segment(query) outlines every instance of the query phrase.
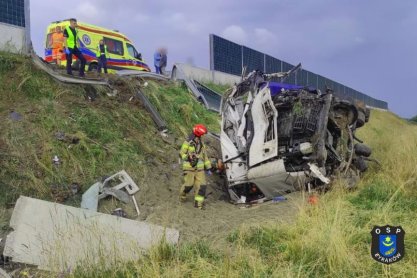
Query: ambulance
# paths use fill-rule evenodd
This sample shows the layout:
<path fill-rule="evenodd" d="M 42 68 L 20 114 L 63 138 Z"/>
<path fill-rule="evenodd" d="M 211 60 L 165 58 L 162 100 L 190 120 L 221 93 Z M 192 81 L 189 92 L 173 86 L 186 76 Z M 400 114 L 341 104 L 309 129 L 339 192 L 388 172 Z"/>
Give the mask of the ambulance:
<path fill-rule="evenodd" d="M 103 39 L 108 51 L 108 56 L 107 65 L 110 72 L 118 70 L 134 70 L 151 72 L 150 68 L 143 60 L 141 54 L 137 50 L 131 40 L 121 33 L 115 30 L 111 30 L 89 24 L 78 22 L 77 31 L 77 46 L 87 60 L 86 66 L 88 71 L 93 71 L 97 69 L 98 61 L 96 56 L 97 48 L 101 39 Z M 63 49 L 63 32 L 69 24 L 69 20 L 55 21 L 49 25 L 46 32 L 45 49 L 45 61 L 62 66 L 66 66 L 66 58 Z M 73 68 L 79 68 L 79 62 L 74 55 L 73 60 Z"/>

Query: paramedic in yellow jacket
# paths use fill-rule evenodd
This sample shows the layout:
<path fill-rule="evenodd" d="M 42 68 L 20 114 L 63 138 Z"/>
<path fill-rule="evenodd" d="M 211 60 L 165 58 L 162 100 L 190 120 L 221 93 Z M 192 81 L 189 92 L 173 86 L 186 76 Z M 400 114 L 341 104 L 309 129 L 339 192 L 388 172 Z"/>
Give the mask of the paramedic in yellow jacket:
<path fill-rule="evenodd" d="M 207 156 L 206 148 L 202 140 L 203 135 L 207 134 L 207 128 L 201 124 L 196 124 L 193 129 L 193 134 L 191 134 L 187 141 L 182 144 L 180 152 L 180 156 L 182 160 L 182 164 L 184 175 L 184 182 L 180 191 L 180 200 L 185 203 L 186 199 L 186 195 L 194 188 L 194 206 L 200 209 L 203 209 L 205 196 L 207 187 L 206 182 L 205 171 L 211 170 L 211 163 Z"/>

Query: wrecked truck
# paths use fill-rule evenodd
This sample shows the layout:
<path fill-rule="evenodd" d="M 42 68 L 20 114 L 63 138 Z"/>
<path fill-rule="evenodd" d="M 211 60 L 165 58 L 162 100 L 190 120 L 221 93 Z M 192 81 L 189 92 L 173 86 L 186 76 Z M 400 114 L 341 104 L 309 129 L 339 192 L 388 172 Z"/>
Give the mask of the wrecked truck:
<path fill-rule="evenodd" d="M 227 92 L 223 97 L 221 111 L 222 120 L 220 137 L 223 163 L 225 167 L 226 185 L 231 201 L 238 203 L 245 203 L 263 200 L 268 200 L 299 190 L 327 189 L 336 178 L 345 180 L 346 187 L 353 188 L 360 178 L 360 174 L 368 168 L 367 163 L 370 159 L 371 149 L 355 136 L 355 132 L 369 120 L 370 110 L 364 105 L 351 100 L 344 100 L 337 97 L 332 90 L 328 89 L 324 93 L 317 89 L 270 81 L 274 79 L 283 80 L 300 67 L 284 73 L 265 74 L 259 71 L 253 71 Z"/>

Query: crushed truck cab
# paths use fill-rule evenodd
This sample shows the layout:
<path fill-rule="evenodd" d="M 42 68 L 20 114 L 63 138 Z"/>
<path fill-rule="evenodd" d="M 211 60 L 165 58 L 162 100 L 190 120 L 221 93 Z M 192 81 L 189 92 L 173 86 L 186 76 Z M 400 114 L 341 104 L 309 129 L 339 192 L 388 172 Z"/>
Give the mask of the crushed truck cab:
<path fill-rule="evenodd" d="M 269 81 L 273 78 L 284 78 L 293 72 L 270 74 L 254 71 L 231 89 L 223 98 L 221 112 L 222 116 L 221 135 L 222 158 L 225 165 L 228 191 L 232 202 L 252 202 L 261 199 L 268 200 L 298 190 L 316 188 L 327 188 L 336 177 L 344 179 L 347 187 L 353 187 L 359 178 L 361 172 L 366 170 L 370 154 L 370 148 L 363 144 L 355 144 L 355 131 L 369 119 L 369 109 L 354 101 L 341 100 L 334 96 L 331 90 L 323 93 L 316 89 Z"/>

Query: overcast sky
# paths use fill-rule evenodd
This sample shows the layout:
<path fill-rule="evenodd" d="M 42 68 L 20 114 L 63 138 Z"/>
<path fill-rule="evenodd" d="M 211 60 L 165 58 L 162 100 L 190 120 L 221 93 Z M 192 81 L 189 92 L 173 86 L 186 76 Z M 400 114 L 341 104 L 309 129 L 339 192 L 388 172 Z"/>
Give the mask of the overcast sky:
<path fill-rule="evenodd" d="M 44 42 L 46 27 L 50 22 L 75 16 L 80 21 L 113 29 L 117 29 L 128 36 L 143 55 L 148 64 L 152 66 L 152 54 L 157 47 L 166 46 L 169 52 L 168 58 L 170 67 L 174 62 L 189 62 L 204 68 L 209 68 L 209 34 L 213 33 L 260 51 L 293 64 L 301 62 L 304 68 L 339 82 L 378 99 L 387 101 L 391 110 L 404 117 L 417 116 L 417 1 L 413 0 L 390 1 L 386 0 L 268 0 L 212 0 L 208 1 L 182 0 L 125 0 L 121 1 L 101 0 L 75 0 L 64 2 L 53 0 L 31 0 L 31 18 L 32 38 L 36 51 L 43 57 Z"/>

